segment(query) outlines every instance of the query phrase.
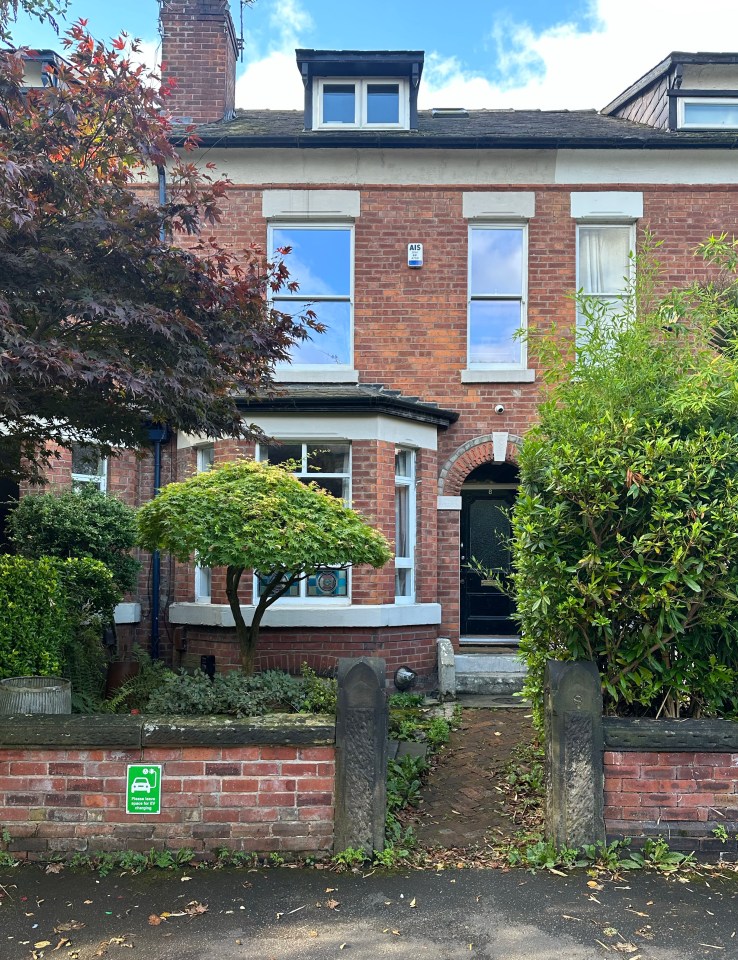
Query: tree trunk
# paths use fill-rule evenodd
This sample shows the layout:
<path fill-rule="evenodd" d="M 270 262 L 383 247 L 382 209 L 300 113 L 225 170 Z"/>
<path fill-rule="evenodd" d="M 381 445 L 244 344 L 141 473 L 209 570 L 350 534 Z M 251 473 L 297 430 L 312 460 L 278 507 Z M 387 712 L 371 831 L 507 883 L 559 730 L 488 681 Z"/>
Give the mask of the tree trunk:
<path fill-rule="evenodd" d="M 240 601 L 238 594 L 239 583 L 244 570 L 240 568 L 228 566 L 226 570 L 226 593 L 234 619 L 237 637 L 239 644 L 242 672 L 247 675 L 253 674 L 256 642 L 258 635 L 258 623 L 249 627 L 246 623 L 241 612 Z"/>

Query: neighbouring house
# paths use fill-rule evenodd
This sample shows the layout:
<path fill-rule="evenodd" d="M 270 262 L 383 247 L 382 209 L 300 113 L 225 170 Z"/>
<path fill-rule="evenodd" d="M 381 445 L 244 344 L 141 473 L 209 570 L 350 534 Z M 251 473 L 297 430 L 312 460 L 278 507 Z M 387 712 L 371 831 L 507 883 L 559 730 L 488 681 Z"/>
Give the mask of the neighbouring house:
<path fill-rule="evenodd" d="M 732 231 L 738 210 L 738 54 L 673 53 L 600 111 L 417 109 L 424 63 L 422 51 L 295 51 L 305 97 L 301 111 L 234 109 L 237 39 L 226 0 L 174 0 L 162 6 L 164 73 L 177 79 L 172 110 L 181 123 L 197 123 L 201 154 L 232 179 L 222 232 L 235 246 L 257 241 L 268 250 L 290 245 L 288 265 L 301 290 L 278 301 L 286 309 L 310 304 L 329 330 L 294 350 L 291 363 L 274 371 L 282 389 L 278 397 L 245 405 L 242 413 L 275 440 L 261 445 L 188 436 L 160 437 L 162 483 L 244 454 L 275 462 L 297 459 L 302 473 L 352 504 L 396 543 L 396 560 L 382 570 L 326 571 L 306 581 L 268 610 L 256 665 L 298 670 L 302 661 L 327 671 L 341 655 L 382 655 L 391 671 L 405 663 L 427 678 L 435 669 L 437 637 L 450 637 L 456 646 L 515 642 L 516 626 L 512 601 L 466 566 L 471 557 L 504 571 L 510 563 L 503 537 L 509 525 L 504 510 L 516 497 L 516 447 L 535 414 L 539 385 L 534 335 L 528 347 L 514 332 L 555 328 L 563 340 L 575 341 L 577 324 L 574 290 L 615 301 L 622 296 L 638 237 L 648 229 L 660 240 L 665 283 L 682 284 L 705 269 L 691 251 L 712 232 Z M 222 571 L 175 564 L 164 557 L 160 582 L 161 652 L 177 666 L 214 655 L 216 670 L 238 665 L 238 654 Z M 94 483 L 136 505 L 154 493 L 153 459 L 90 460 L 79 453 L 54 465 L 52 483 Z M 119 608 L 119 645 L 149 644 L 152 602 L 149 566 L 143 566 L 140 594 Z M 246 612 L 259 585 L 255 577 L 242 591 Z"/>

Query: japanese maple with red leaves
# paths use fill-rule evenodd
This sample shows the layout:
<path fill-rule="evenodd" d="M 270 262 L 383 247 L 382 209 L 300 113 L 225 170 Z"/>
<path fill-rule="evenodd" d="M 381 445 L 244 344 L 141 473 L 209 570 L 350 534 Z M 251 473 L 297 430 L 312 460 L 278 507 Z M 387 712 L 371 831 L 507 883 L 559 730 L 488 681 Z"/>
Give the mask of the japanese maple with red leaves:
<path fill-rule="evenodd" d="M 11 46 L 15 3 L 0 0 L 0 45 L 11 47 L 0 51 L 0 476 L 38 476 L 56 447 L 92 441 L 104 456 L 119 447 L 139 447 L 145 440 L 147 422 L 210 437 L 244 436 L 249 431 L 237 408 L 237 399 L 270 391 L 273 365 L 287 358 L 290 346 L 320 327 L 310 311 L 297 318 L 270 308 L 269 297 L 282 288 L 295 289 L 279 256 L 271 263 L 256 246 L 242 252 L 226 248 L 209 232 L 218 224 L 229 181 L 209 166 L 200 169 L 187 156 L 196 141 L 186 137 L 181 155 L 172 143 L 178 132 L 167 117 L 167 87 L 136 61 L 137 43 L 123 36 L 106 45 L 91 38 L 82 19 L 67 31 L 53 81 L 39 88 L 23 88 L 24 54 Z M 23 8 L 45 19 L 60 7 L 56 0 L 19 0 Z M 161 203 L 156 184 L 156 170 L 166 170 L 166 197 Z"/>

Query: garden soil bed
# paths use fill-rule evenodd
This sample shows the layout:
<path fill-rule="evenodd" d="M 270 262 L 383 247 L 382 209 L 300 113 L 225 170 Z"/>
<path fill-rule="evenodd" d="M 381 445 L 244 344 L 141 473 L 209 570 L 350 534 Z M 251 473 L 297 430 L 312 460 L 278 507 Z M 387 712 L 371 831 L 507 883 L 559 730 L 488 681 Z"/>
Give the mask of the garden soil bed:
<path fill-rule="evenodd" d="M 520 829 L 520 824 L 514 822 L 512 816 L 515 799 L 506 781 L 506 770 L 520 747 L 531 744 L 536 738 L 528 712 L 520 709 L 465 709 L 461 726 L 453 732 L 448 746 L 438 757 L 423 789 L 421 803 L 414 809 L 410 809 L 402 819 L 413 828 L 422 847 L 464 850 L 510 838 Z"/>

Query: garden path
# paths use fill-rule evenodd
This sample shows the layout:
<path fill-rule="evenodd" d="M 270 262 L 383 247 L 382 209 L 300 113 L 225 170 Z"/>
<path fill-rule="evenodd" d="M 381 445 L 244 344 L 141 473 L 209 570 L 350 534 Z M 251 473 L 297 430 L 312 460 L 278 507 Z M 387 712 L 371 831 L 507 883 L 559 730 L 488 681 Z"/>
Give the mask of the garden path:
<path fill-rule="evenodd" d="M 520 746 L 532 743 L 535 737 L 529 712 L 525 709 L 466 708 L 463 712 L 462 725 L 453 732 L 449 744 L 439 757 L 424 786 L 421 803 L 404 822 L 411 822 L 420 843 L 427 847 L 467 849 L 510 837 L 520 828 L 512 819 L 510 805 L 514 800 L 509 789 L 502 789 L 506 769 Z"/>

